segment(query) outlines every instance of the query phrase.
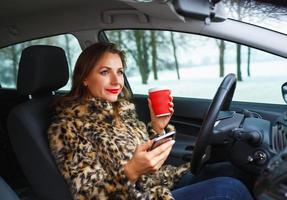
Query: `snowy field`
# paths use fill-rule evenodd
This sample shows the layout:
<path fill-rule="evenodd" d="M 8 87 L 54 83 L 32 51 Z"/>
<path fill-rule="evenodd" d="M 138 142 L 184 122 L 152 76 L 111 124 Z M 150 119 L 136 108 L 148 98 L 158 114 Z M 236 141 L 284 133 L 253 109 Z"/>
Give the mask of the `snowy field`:
<path fill-rule="evenodd" d="M 203 98 L 212 99 L 222 79 L 219 78 L 218 65 L 211 65 L 207 66 L 201 66 L 186 68 L 181 68 L 180 71 L 181 80 L 177 80 L 176 71 L 160 71 L 158 74 L 159 80 L 153 80 L 153 74 L 150 74 L 148 84 L 146 85 L 142 85 L 140 76 L 127 77 L 134 93 L 139 94 L 147 94 L 148 88 L 165 85 L 172 89 L 173 96 Z M 242 63 L 242 74 L 243 80 L 242 82 L 238 82 L 233 100 L 239 101 L 284 104 L 281 93 L 281 85 L 287 81 L 287 61 L 274 61 L 272 62 L 264 62 L 252 63 L 251 68 L 251 77 L 247 77 L 246 72 L 246 64 Z M 226 65 L 225 70 L 225 74 L 233 72 L 233 73 L 237 71 L 234 65 Z"/>

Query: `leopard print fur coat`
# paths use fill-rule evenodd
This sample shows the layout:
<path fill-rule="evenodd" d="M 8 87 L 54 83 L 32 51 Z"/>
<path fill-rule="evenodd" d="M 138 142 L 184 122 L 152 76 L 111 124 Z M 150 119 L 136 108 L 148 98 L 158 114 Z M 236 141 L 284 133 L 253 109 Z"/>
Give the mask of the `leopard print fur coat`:
<path fill-rule="evenodd" d="M 126 176 L 123 168 L 127 161 L 131 159 L 137 146 L 156 136 L 156 132 L 152 129 L 150 125 L 146 126 L 143 122 L 139 121 L 137 117 L 134 104 L 125 100 L 120 102 L 119 111 L 119 117 L 121 123 L 115 123 L 113 104 L 102 100 L 98 98 L 88 100 L 86 104 L 75 103 L 68 107 L 55 109 L 55 113 L 48 131 L 49 146 L 57 164 L 59 170 L 68 184 L 74 200 L 101 199 L 125 200 L 128 199 L 136 200 L 149 199 L 173 199 L 170 190 L 183 174 L 189 171 L 189 163 L 176 167 L 169 165 L 164 165 L 156 172 L 141 176 L 136 183 L 130 182 Z"/>

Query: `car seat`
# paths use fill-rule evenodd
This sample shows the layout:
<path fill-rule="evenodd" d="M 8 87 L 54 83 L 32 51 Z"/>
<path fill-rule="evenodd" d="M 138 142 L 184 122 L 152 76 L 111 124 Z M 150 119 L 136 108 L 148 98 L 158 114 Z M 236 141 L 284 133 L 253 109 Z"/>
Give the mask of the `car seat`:
<path fill-rule="evenodd" d="M 42 200 L 70 200 L 71 196 L 64 178 L 60 174 L 56 166 L 48 146 L 47 134 L 46 132 L 50 122 L 51 113 L 50 112 L 50 103 L 56 98 L 53 92 L 62 87 L 67 83 L 69 75 L 67 61 L 64 50 L 58 47 L 43 45 L 37 45 L 26 48 L 22 52 L 19 67 L 17 85 L 17 89 L 20 94 L 29 96 L 29 100 L 16 106 L 10 113 L 8 117 L 8 130 L 10 139 L 14 150 L 25 175 L 31 185 L 33 191 L 38 198 Z"/>

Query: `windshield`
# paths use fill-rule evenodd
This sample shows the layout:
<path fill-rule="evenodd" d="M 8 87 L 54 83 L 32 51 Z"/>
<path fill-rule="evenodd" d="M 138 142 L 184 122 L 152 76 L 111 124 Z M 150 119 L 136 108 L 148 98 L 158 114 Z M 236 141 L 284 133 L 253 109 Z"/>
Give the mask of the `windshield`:
<path fill-rule="evenodd" d="M 261 103 L 276 104 L 285 104 L 282 97 L 281 90 L 281 85 L 286 82 L 287 72 L 286 68 L 287 64 L 287 59 L 259 50 L 240 44 L 201 35 L 172 31 L 139 29 L 141 30 L 108 30 L 104 31 L 109 41 L 116 43 L 126 52 L 126 58 L 127 68 L 125 68 L 125 75 L 134 94 L 147 94 L 149 88 L 155 87 L 166 86 L 172 90 L 172 96 L 179 97 L 212 99 L 223 77 L 229 73 L 234 73 L 237 77 L 237 85 L 233 100 L 235 101 Z"/>
<path fill-rule="evenodd" d="M 286 4 L 281 3 L 278 0 L 278 6 L 270 3 L 266 3 L 258 0 L 248 0 L 244 1 L 240 0 L 222 0 L 225 5 L 225 10 L 227 13 L 228 18 L 252 24 L 283 33 L 283 34 L 287 34 L 287 9 Z"/>

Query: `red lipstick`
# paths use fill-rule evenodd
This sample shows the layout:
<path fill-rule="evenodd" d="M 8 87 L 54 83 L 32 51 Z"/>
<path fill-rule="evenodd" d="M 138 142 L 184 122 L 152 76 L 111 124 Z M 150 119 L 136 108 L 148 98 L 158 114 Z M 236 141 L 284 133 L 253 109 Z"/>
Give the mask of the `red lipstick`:
<path fill-rule="evenodd" d="M 113 94 L 116 94 L 121 90 L 117 89 L 107 89 L 105 90 Z"/>

